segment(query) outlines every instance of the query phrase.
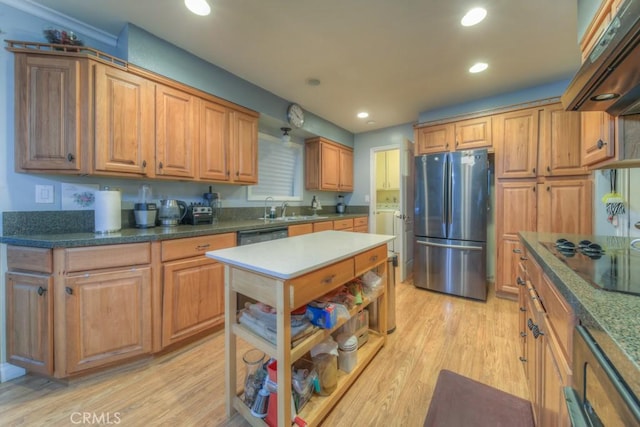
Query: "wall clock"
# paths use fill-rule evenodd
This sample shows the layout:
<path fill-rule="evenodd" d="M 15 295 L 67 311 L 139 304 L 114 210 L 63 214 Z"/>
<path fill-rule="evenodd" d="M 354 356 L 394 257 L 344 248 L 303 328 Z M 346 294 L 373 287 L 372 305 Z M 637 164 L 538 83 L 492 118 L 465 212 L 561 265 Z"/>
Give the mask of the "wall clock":
<path fill-rule="evenodd" d="M 300 129 L 304 123 L 304 112 L 302 108 L 296 103 L 292 103 L 287 110 L 287 119 L 290 125 Z"/>

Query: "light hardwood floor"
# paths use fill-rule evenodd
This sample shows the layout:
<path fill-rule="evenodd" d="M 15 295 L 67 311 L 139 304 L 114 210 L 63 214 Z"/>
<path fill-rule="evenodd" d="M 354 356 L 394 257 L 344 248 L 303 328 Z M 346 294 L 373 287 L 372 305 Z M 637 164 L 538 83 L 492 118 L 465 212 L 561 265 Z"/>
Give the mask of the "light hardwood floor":
<path fill-rule="evenodd" d="M 388 336 L 387 344 L 324 421 L 323 426 L 422 426 L 432 395 L 438 373 L 442 369 L 448 369 L 520 397 L 527 398 L 528 392 L 521 363 L 518 359 L 517 303 L 497 298 L 491 292 L 486 303 L 449 296 L 418 289 L 409 283 L 400 283 L 396 287 L 397 330 Z M 28 375 L 0 385 L 0 426 L 63 426 L 86 425 L 153 426 L 219 426 L 242 427 L 250 425 L 236 416 L 226 421 L 224 411 L 224 374 L 223 333 L 218 333 L 171 354 L 136 363 L 132 366 L 77 380 L 67 385 Z M 90 422 L 80 423 L 84 414 Z"/>

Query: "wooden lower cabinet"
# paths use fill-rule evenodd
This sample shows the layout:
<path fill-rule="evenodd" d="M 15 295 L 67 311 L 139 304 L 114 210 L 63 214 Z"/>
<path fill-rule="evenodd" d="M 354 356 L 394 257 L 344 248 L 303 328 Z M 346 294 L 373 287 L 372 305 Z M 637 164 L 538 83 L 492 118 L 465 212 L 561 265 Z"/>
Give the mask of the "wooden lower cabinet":
<path fill-rule="evenodd" d="M 298 224 L 290 225 L 288 228 L 288 237 L 298 236 L 299 235 L 308 234 L 313 232 L 313 224 L 311 223 L 307 223 L 305 224 Z"/>
<path fill-rule="evenodd" d="M 319 222 L 313 223 L 313 232 L 317 232 L 321 231 L 332 230 L 334 229 L 334 222 L 332 221 L 326 221 L 322 222 Z"/>
<path fill-rule="evenodd" d="M 88 272 L 66 278 L 64 289 L 57 289 L 57 304 L 65 307 L 55 307 L 64 311 L 65 315 L 66 346 L 62 348 L 56 347 L 56 356 L 61 353 L 66 359 L 66 374 L 73 374 L 87 369 L 99 367 L 136 356 L 151 353 L 151 267 L 142 267 L 95 273 Z"/>
<path fill-rule="evenodd" d="M 46 275 L 23 273 L 6 273 L 7 343 L 7 362 L 22 367 L 32 372 L 47 375 L 53 375 L 53 311 L 52 280 L 51 276 Z"/>
<path fill-rule="evenodd" d="M 163 347 L 173 344 L 205 330 L 224 323 L 224 269 L 222 264 L 206 258 L 203 256 L 170 262 L 163 265 L 164 286 L 163 295 L 162 342 Z"/>
<path fill-rule="evenodd" d="M 548 426 L 569 427 L 570 423 L 569 416 L 563 390 L 565 386 L 570 385 L 571 370 L 559 347 L 555 334 L 551 333 L 551 327 L 549 319 L 545 317 L 544 322 L 545 325 L 543 329 L 547 332 L 542 339 L 541 363 L 541 381 L 542 385 L 540 393 L 541 397 L 539 419 L 539 426 Z"/>
<path fill-rule="evenodd" d="M 368 217 L 356 217 L 358 218 L 354 218 L 353 231 L 358 232 L 368 233 Z"/>

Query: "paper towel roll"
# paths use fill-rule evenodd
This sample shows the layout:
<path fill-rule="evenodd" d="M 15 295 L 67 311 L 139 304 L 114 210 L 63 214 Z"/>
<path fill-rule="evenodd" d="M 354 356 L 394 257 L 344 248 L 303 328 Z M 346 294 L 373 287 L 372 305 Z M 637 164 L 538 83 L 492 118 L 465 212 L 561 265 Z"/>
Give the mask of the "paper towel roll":
<path fill-rule="evenodd" d="M 121 231 L 121 196 L 120 191 L 106 190 L 102 190 L 95 193 L 95 233 L 106 233 Z"/>

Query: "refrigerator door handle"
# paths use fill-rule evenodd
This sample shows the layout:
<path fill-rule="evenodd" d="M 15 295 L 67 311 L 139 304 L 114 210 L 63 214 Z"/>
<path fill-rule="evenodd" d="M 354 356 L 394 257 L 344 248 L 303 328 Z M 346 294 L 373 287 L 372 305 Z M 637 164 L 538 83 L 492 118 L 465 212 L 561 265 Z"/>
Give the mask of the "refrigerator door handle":
<path fill-rule="evenodd" d="M 449 226 L 451 222 L 451 181 L 450 177 L 451 171 L 451 158 L 449 154 L 445 152 L 444 157 L 444 165 L 443 169 L 444 175 L 442 180 L 443 184 L 443 190 L 442 195 L 443 199 L 442 202 L 444 207 L 443 212 L 443 222 L 445 225 L 445 237 L 450 235 Z"/>
<path fill-rule="evenodd" d="M 466 246 L 454 245 L 450 245 L 435 243 L 431 242 L 417 241 L 417 243 L 426 246 L 431 246 L 445 248 L 449 248 L 463 250 L 482 250 L 483 248 L 479 246 Z"/>

